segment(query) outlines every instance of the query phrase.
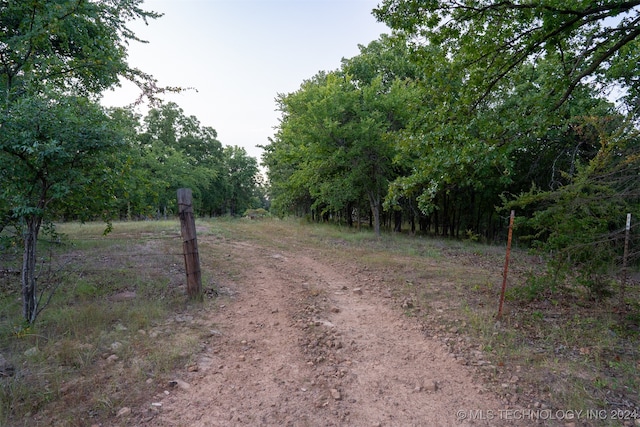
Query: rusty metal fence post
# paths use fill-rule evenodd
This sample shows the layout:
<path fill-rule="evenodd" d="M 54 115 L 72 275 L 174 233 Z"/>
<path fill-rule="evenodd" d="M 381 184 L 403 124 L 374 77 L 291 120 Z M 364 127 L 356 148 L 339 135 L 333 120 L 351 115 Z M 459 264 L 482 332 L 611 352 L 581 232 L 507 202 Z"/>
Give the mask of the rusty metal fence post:
<path fill-rule="evenodd" d="M 510 214 L 510 218 L 508 234 L 507 247 L 506 256 L 503 274 L 503 279 L 502 286 L 499 303 L 499 307 L 497 317 L 498 319 L 502 317 L 503 305 L 505 295 L 507 278 L 511 247 L 513 228 L 515 213 L 513 209 Z"/>

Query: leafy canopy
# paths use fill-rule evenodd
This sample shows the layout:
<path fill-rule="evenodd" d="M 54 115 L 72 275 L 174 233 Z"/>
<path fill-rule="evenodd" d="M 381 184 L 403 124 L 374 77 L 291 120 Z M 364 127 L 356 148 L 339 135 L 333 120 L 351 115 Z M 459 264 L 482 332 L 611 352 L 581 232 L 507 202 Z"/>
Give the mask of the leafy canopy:
<path fill-rule="evenodd" d="M 627 101 L 637 100 L 640 82 L 637 78 L 640 55 L 638 40 L 640 33 L 640 1 L 602 0 L 535 0 L 531 1 L 451 0 L 383 0 L 373 14 L 392 28 L 410 34 L 418 47 L 427 44 L 442 46 L 468 73 L 468 84 L 476 103 L 487 97 L 503 79 L 514 73 L 523 63 L 533 63 L 545 56 L 554 57 L 563 65 L 558 73 L 550 77 L 546 93 L 556 107 L 567 101 L 574 90 L 581 84 L 595 81 L 603 87 L 621 87 L 626 91 Z"/>

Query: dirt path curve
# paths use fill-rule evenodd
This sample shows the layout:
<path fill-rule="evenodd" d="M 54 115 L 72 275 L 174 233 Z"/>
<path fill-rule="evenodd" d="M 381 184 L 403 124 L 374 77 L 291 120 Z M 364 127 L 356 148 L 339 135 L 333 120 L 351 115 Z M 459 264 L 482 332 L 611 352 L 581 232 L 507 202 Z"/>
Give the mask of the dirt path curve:
<path fill-rule="evenodd" d="M 355 266 L 332 266 L 308 253 L 278 252 L 251 244 L 226 242 L 230 256 L 250 259 L 246 269 L 225 288 L 231 296 L 216 310 L 211 310 L 207 321 L 212 331 L 203 343 L 204 349 L 195 365 L 180 378 L 182 389 L 172 391 L 156 404 L 158 411 L 145 425 L 154 426 L 416 426 L 500 425 L 503 420 L 465 420 L 457 411 L 481 411 L 496 414 L 501 406 L 497 398 L 487 391 L 483 393 L 468 367 L 457 364 L 440 342 L 425 337 L 417 323 L 392 306 L 390 300 L 373 280 Z"/>

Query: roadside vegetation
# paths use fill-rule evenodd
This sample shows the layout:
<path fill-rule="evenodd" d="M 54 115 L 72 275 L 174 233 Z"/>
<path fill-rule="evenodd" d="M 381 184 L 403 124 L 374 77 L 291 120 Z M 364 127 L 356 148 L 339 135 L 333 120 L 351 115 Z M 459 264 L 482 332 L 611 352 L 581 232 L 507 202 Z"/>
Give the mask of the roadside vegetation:
<path fill-rule="evenodd" d="M 55 240 L 42 239 L 38 282 L 51 284 L 57 290 L 36 324 L 28 324 L 21 319 L 19 287 L 15 285 L 18 276 L 4 272 L 0 282 L 2 289 L 0 343 L 3 361 L 0 395 L 0 425 L 90 425 L 106 420 L 115 415 L 114 411 L 130 403 L 153 398 L 154 394 L 163 390 L 174 371 L 185 367 L 197 346 L 201 330 L 189 322 L 200 308 L 187 305 L 184 286 L 184 265 L 180 254 L 179 223 L 175 221 L 146 221 L 131 223 L 118 223 L 108 237 L 103 236 L 104 224 L 94 223 L 84 224 L 72 223 L 61 225 Z M 19 257 L 15 254 L 3 254 L 3 265 L 15 266 Z"/>
<path fill-rule="evenodd" d="M 205 278 L 211 297 L 221 276 L 231 280 L 249 259 L 218 260 L 216 238 L 252 240 L 284 249 L 295 247 L 374 270 L 405 314 L 423 322 L 426 333 L 443 341 L 462 364 L 474 364 L 510 403 L 531 395 L 538 407 L 638 409 L 638 293 L 640 193 L 640 68 L 640 7 L 637 1 L 540 0 L 525 2 L 382 0 L 372 14 L 391 28 L 332 71 L 318 71 L 291 93 L 277 95 L 276 106 L 281 115 L 274 134 L 263 147 L 264 178 L 257 162 L 241 148 L 224 146 L 213 129 L 160 96 L 186 88 L 161 86 L 152 76 L 128 65 L 128 44 L 139 40 L 128 27 L 133 20 L 152 21 L 162 14 L 143 9 L 143 0 L 3 2 L 0 12 L 0 264 L 1 421 L 31 420 L 38 425 L 40 413 L 54 414 L 60 424 L 107 418 L 128 399 L 135 402 L 161 390 L 168 374 L 185 365 L 212 325 L 198 325 L 195 313 L 209 307 L 184 303 L 176 225 L 158 220 L 176 215 L 176 189 L 188 186 L 194 193 L 194 211 L 202 220 Z M 516 240 L 504 318 L 494 319 L 507 229 L 505 217 L 516 210 Z M 131 107 L 105 109 L 99 96 L 122 79 L 134 82 L 149 108 L 144 116 Z M 252 221 L 229 220 L 246 214 Z"/>
<path fill-rule="evenodd" d="M 123 408 L 147 407 L 151 418 L 155 395 L 175 391 L 170 384 L 179 372 L 190 369 L 203 344 L 216 332 L 216 326 L 203 322 L 208 312 L 233 297 L 218 291 L 235 281 L 250 259 L 227 256 L 221 241 L 247 242 L 280 251 L 298 250 L 335 264 L 356 266 L 376 279 L 397 310 L 423 325 L 425 336 L 440 340 L 462 364 L 474 366 L 478 375 L 506 401 L 532 408 L 628 410 L 638 409 L 640 346 L 640 305 L 625 313 L 616 313 L 617 300 L 604 298 L 594 306 L 585 287 L 565 288 L 532 298 L 526 278 L 544 268 L 537 257 L 517 248 L 513 251 L 505 313 L 499 322 L 496 317 L 505 247 L 480 244 L 475 242 L 390 233 L 379 239 L 374 232 L 290 219 L 284 220 L 215 219 L 197 221 L 206 298 L 204 303 L 188 303 L 185 290 L 178 221 L 116 222 L 109 236 L 101 236 L 105 224 L 60 224 L 58 240 L 41 240 L 43 275 L 60 286 L 37 324 L 24 324 L 14 276 L 3 274 L 0 320 L 0 353 L 3 359 L 0 394 L 0 425 L 82 425 L 118 422 L 117 412 Z M 640 301 L 640 290 L 636 283 L 628 292 L 631 300 Z M 73 267 L 59 271 L 48 266 L 59 266 L 73 260 Z M 2 257 L 8 266 L 18 256 Z"/>

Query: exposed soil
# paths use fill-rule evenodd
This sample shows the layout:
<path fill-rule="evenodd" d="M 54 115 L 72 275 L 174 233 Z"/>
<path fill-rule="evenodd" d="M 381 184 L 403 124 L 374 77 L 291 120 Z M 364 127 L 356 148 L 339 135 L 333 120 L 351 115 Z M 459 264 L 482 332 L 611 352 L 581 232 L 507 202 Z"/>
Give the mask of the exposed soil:
<path fill-rule="evenodd" d="M 202 321 L 210 331 L 202 340 L 203 351 L 176 379 L 142 408 L 134 408 L 136 425 L 155 426 L 344 426 L 477 426 L 518 425 L 502 413 L 509 408 L 481 382 L 473 367 L 458 363 L 443 342 L 428 336 L 418 321 L 405 315 L 380 277 L 363 267 L 338 260 L 330 262 L 313 252 L 279 251 L 254 244 L 226 241 L 222 243 L 229 257 L 246 259 L 244 271 L 220 284 L 220 296 Z"/>

